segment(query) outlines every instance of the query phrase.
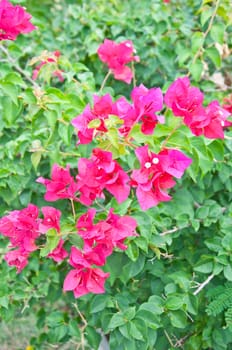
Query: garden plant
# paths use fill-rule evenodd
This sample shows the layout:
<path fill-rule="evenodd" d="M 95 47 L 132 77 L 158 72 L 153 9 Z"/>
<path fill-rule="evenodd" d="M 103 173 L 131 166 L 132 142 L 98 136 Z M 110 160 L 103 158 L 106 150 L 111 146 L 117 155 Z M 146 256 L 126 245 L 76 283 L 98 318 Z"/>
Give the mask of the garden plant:
<path fill-rule="evenodd" d="M 229 0 L 165 0 L 118 1 L 92 0 L 43 0 L 40 7 L 31 0 L 10 1 L 0 0 L 0 215 L 0 321 L 14 328 L 15 321 L 23 317 L 36 324 L 31 333 L 25 330 L 27 343 L 20 344 L 20 349 L 33 350 L 56 349 L 98 349 L 103 338 L 110 350 L 170 350 L 178 348 L 188 350 L 215 350 L 232 349 L 232 196 L 231 159 L 232 143 L 232 120 L 231 63 L 232 37 L 231 4 Z"/>

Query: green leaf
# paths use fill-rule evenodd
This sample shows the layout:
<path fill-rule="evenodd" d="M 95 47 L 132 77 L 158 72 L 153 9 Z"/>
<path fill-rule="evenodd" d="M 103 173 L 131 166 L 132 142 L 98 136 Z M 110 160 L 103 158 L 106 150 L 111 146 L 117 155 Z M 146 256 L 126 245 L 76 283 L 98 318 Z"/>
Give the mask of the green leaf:
<path fill-rule="evenodd" d="M 83 247 L 83 243 L 84 245 L 83 239 L 75 232 L 70 234 L 69 233 L 68 238 L 71 243 L 71 244 L 80 249 L 84 248 Z"/>
<path fill-rule="evenodd" d="M 139 330 L 134 322 L 130 322 L 129 327 L 129 332 L 132 338 L 136 339 L 137 340 L 144 340 L 144 337 L 141 331 Z"/>
<path fill-rule="evenodd" d="M 8 83 L 6 82 L 0 81 L 0 87 L 6 95 L 10 97 L 10 98 L 15 105 L 18 105 L 18 88 L 14 85 L 12 83 Z"/>
<path fill-rule="evenodd" d="M 204 26 L 204 25 L 212 15 L 213 11 L 213 8 L 207 7 L 208 8 L 203 8 L 202 11 L 200 21 L 201 21 L 201 25 Z"/>
<path fill-rule="evenodd" d="M 136 314 L 136 319 L 142 319 L 149 328 L 155 329 L 155 330 L 161 326 L 160 319 L 161 318 L 157 315 L 156 315 L 151 311 L 140 309 L 139 309 Z"/>
<path fill-rule="evenodd" d="M 81 339 L 81 333 L 78 326 L 78 321 L 73 319 L 71 320 L 70 321 L 68 325 L 69 327 L 69 334 L 73 337 L 78 338 L 76 339 Z"/>
<path fill-rule="evenodd" d="M 219 52 L 216 47 L 209 47 L 211 48 L 207 48 L 205 52 L 205 55 L 210 58 L 217 68 L 219 68 L 221 65 L 221 57 Z"/>
<path fill-rule="evenodd" d="M 185 328 L 187 325 L 187 317 L 185 313 L 183 311 L 179 310 L 180 311 L 173 311 L 169 313 L 171 323 L 174 327 L 179 328 Z"/>
<path fill-rule="evenodd" d="M 192 76 L 195 81 L 199 81 L 201 77 L 203 70 L 203 65 L 200 59 L 197 59 L 195 62 L 190 65 L 189 70 Z"/>
<path fill-rule="evenodd" d="M 225 278 L 230 281 L 232 281 L 232 266 L 230 265 L 226 265 L 228 266 L 225 266 L 223 270 Z"/>
<path fill-rule="evenodd" d="M 210 35 L 211 37 L 214 41 L 220 43 L 218 44 L 223 44 L 224 42 L 225 25 L 224 23 L 214 23 L 210 31 Z"/>
<path fill-rule="evenodd" d="M 191 40 L 191 50 L 194 55 L 203 44 L 204 40 L 204 34 L 201 32 L 195 32 L 192 37 Z"/>
<path fill-rule="evenodd" d="M 194 268 L 194 272 L 195 271 L 203 273 L 211 273 L 213 269 L 213 260 L 212 262 L 213 257 L 203 256 L 202 256 Z"/>
<path fill-rule="evenodd" d="M 116 328 L 125 324 L 124 316 L 122 312 L 117 312 L 119 313 L 115 313 L 112 317 L 109 323 L 108 328 L 110 330 L 112 330 Z"/>
<path fill-rule="evenodd" d="M 88 124 L 88 128 L 98 128 L 101 124 L 101 123 L 100 119 L 96 119 L 98 118 L 91 120 Z"/>
<path fill-rule="evenodd" d="M 33 152 L 31 156 L 31 161 L 33 166 L 36 171 L 37 169 L 37 168 L 40 162 L 41 158 L 43 152 L 41 151 L 35 151 L 37 152 Z"/>
<path fill-rule="evenodd" d="M 183 304 L 183 296 L 179 295 L 181 296 L 175 295 L 169 295 L 166 300 L 166 301 L 165 305 L 167 309 L 172 310 L 177 310 L 181 308 Z"/>
<path fill-rule="evenodd" d="M 40 251 L 40 255 L 41 257 L 45 257 L 46 256 L 56 248 L 59 242 L 60 238 L 57 234 L 57 232 L 56 230 L 52 228 L 53 229 L 49 229 L 46 234 L 47 240 L 45 245 Z"/>
<path fill-rule="evenodd" d="M 105 295 L 96 295 L 93 300 L 91 304 L 90 311 L 92 313 L 96 313 L 105 309 L 106 305 L 108 301 L 108 297 Z"/>

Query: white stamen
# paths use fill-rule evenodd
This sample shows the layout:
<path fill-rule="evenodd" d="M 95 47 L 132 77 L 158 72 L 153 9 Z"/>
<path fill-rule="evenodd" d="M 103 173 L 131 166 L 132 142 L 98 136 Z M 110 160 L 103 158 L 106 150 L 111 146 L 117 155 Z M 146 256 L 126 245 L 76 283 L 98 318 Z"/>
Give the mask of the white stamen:
<path fill-rule="evenodd" d="M 223 121 L 221 121 L 221 125 L 224 126 L 225 126 L 225 122 Z"/>
<path fill-rule="evenodd" d="M 131 44 L 129 43 L 124 44 L 128 47 L 131 47 Z"/>
<path fill-rule="evenodd" d="M 158 164 L 159 163 L 159 159 L 155 157 L 154 159 L 153 157 L 152 163 L 154 164 Z"/>
<path fill-rule="evenodd" d="M 223 113 L 220 109 L 218 112 L 221 117 L 223 114 Z"/>
<path fill-rule="evenodd" d="M 146 162 L 145 164 L 145 168 L 149 169 L 151 167 L 151 163 L 150 162 Z"/>

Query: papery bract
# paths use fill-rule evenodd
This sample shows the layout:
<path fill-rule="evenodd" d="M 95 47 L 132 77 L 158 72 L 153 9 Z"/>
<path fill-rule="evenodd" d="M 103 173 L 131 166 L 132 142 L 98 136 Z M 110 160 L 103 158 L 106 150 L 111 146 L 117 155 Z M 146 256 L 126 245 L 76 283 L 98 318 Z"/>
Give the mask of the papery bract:
<path fill-rule="evenodd" d="M 15 266 L 17 270 L 17 273 L 20 273 L 25 267 L 28 263 L 28 259 L 29 253 L 24 251 L 22 251 L 19 249 L 17 250 L 12 250 L 5 254 L 4 258 L 9 266 Z"/>
<path fill-rule="evenodd" d="M 152 134 L 156 125 L 158 121 L 158 117 L 154 113 L 161 110 L 163 105 L 163 97 L 162 92 L 160 88 L 155 88 L 147 89 L 142 83 L 139 87 L 135 87 L 132 91 L 131 96 L 136 114 L 136 121 L 134 122 L 142 121 L 142 125 L 141 130 L 144 134 Z"/>
<path fill-rule="evenodd" d="M 49 229 L 53 228 L 57 230 L 59 233 L 60 229 L 60 223 L 61 211 L 57 209 L 52 207 L 46 206 L 47 207 L 42 207 L 41 210 L 44 216 L 44 218 L 41 222 L 39 226 L 39 229 L 41 233 L 46 233 Z"/>
<path fill-rule="evenodd" d="M 63 238 L 62 240 L 61 238 L 56 248 L 47 255 L 47 257 L 51 258 L 56 262 L 60 262 L 64 260 L 68 256 L 68 252 L 63 248 L 64 242 Z"/>
<path fill-rule="evenodd" d="M 198 88 L 190 86 L 190 81 L 188 77 L 179 78 L 172 83 L 169 87 L 165 95 L 164 99 L 165 103 L 168 107 L 172 109 L 174 116 L 184 117 L 185 123 L 188 119 L 189 115 L 193 113 L 202 106 L 203 99 L 204 97 L 202 93 Z"/>
<path fill-rule="evenodd" d="M 109 273 L 104 273 L 101 269 L 95 268 L 89 268 L 85 267 L 85 268 L 76 269 L 69 272 L 64 281 L 63 291 L 73 291 L 75 298 L 77 298 L 81 296 L 91 292 L 97 294 L 101 294 L 105 292 L 104 286 L 105 280 L 109 277 Z"/>
<path fill-rule="evenodd" d="M 135 61 L 139 61 L 139 57 L 133 55 L 134 51 L 133 45 L 131 41 L 129 40 L 119 43 L 113 41 L 108 39 L 105 39 L 103 44 L 100 45 L 97 52 L 99 57 L 101 61 L 105 63 L 112 72 L 115 79 L 124 81 L 129 84 L 133 77 L 133 73 L 130 68 L 125 65 L 130 62 Z"/>
<path fill-rule="evenodd" d="M 37 182 L 42 183 L 46 188 L 46 192 L 44 198 L 48 201 L 55 201 L 61 199 L 66 199 L 64 198 L 70 199 L 77 200 L 76 193 L 78 189 L 78 187 L 74 179 L 71 175 L 69 170 L 69 166 L 68 165 L 65 169 L 56 164 L 54 164 L 52 169 L 51 180 L 40 177 L 37 180 Z"/>
<path fill-rule="evenodd" d="M 29 33 L 37 28 L 30 22 L 32 16 L 24 10 L 24 8 L 18 5 L 15 6 L 6 0 L 1 0 L 0 3 L 0 40 L 15 40 L 19 34 L 23 33 Z"/>

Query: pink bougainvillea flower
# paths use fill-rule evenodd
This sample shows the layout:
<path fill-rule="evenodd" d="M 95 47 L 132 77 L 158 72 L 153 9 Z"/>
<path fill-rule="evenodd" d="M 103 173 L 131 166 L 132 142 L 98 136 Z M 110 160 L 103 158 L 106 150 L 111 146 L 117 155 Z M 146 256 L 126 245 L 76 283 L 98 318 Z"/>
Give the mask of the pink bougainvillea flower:
<path fill-rule="evenodd" d="M 44 198 L 48 201 L 55 201 L 61 199 L 66 199 L 64 198 L 70 199 L 77 200 L 76 193 L 78 189 L 78 188 L 77 184 L 72 176 L 71 177 L 70 171 L 70 167 L 63 168 L 56 164 L 54 164 L 52 169 L 51 180 L 40 177 L 37 180 L 37 182 L 42 183 L 46 188 L 46 192 Z"/>
<path fill-rule="evenodd" d="M 135 87 L 132 91 L 131 96 L 136 114 L 136 122 L 141 120 L 142 124 L 141 131 L 145 134 L 152 134 L 156 125 L 158 122 L 158 118 L 155 114 L 156 112 L 161 110 L 163 105 L 163 97 L 162 92 L 160 88 L 155 88 L 147 89 L 142 83 L 139 87 Z"/>
<path fill-rule="evenodd" d="M 165 95 L 164 101 L 167 106 L 172 109 L 174 116 L 184 117 L 185 124 L 189 124 L 189 117 L 191 121 L 191 115 L 197 111 L 202 105 L 203 99 L 204 97 L 202 93 L 198 88 L 190 86 L 190 81 L 188 77 L 179 78 L 172 83 L 168 89 Z"/>
<path fill-rule="evenodd" d="M 136 226 L 137 228 L 137 223 L 135 219 L 127 215 L 123 216 L 119 216 L 119 215 L 113 213 L 114 209 L 112 208 L 111 208 L 107 217 L 106 222 L 107 224 L 111 225 L 111 230 L 107 232 L 108 238 L 108 239 L 112 241 L 113 246 L 123 250 L 127 249 L 127 247 L 124 243 L 125 238 L 132 236 L 137 236 L 137 233 L 135 232 Z M 109 236 L 110 233 L 110 238 Z"/>
<path fill-rule="evenodd" d="M 191 115 L 191 121 L 188 125 L 194 135 L 198 136 L 203 135 L 208 138 L 213 139 L 221 138 L 222 140 L 224 137 L 224 128 L 230 126 L 231 126 L 231 122 L 227 120 L 230 114 L 230 113 L 219 105 L 218 101 L 212 101 L 205 109 L 203 107 L 196 112 Z"/>
<path fill-rule="evenodd" d="M 110 114 L 113 114 L 113 102 L 111 96 L 107 94 L 101 97 L 94 95 L 94 99 L 93 108 L 90 107 L 90 105 L 87 105 L 82 114 L 79 115 L 72 120 L 72 125 L 78 130 L 79 144 L 86 144 L 91 142 L 96 133 L 104 132 L 108 131 L 106 126 L 104 122 L 108 118 Z M 91 126 L 90 122 L 94 121 L 95 119 L 97 126 Z"/>
<path fill-rule="evenodd" d="M 39 227 L 40 219 L 38 219 L 39 209 L 34 205 L 29 203 L 29 206 L 21 210 L 16 210 L 11 212 L 6 216 L 0 219 L 0 232 L 5 236 L 9 238 L 12 247 L 19 247 L 23 251 L 27 252 L 31 252 L 37 249 L 35 244 L 35 240 L 40 236 Z"/>
<path fill-rule="evenodd" d="M 97 198 L 104 198 L 103 190 L 106 189 L 112 194 L 113 194 L 119 203 L 120 203 L 127 199 L 130 191 L 129 181 L 129 177 L 126 173 L 120 166 L 117 162 L 112 159 L 112 152 L 103 151 L 102 149 L 95 149 L 92 151 L 92 155 L 91 159 L 80 158 L 78 162 L 78 173 L 77 177 L 78 189 L 81 194 L 79 199 L 82 204 L 89 205 Z"/>
<path fill-rule="evenodd" d="M 9 1 L 5 0 L 1 0 L 0 3 L 0 40 L 15 40 L 19 34 L 24 33 L 22 34 L 29 33 L 37 28 L 30 22 L 32 16 L 26 12 L 24 8 L 18 5 L 14 6 Z"/>
<path fill-rule="evenodd" d="M 12 250 L 5 254 L 4 258 L 9 266 L 15 266 L 17 270 L 17 273 L 20 273 L 25 267 L 28 263 L 28 258 L 29 254 L 28 252 L 24 252 L 19 249 L 17 250 Z"/>
<path fill-rule="evenodd" d="M 130 62 L 135 61 L 139 61 L 139 56 L 134 56 L 134 52 L 133 43 L 129 40 L 124 41 L 120 43 L 117 43 L 109 39 L 105 39 L 103 44 L 100 45 L 97 52 L 100 60 L 106 64 L 113 74 L 115 79 L 124 81 L 129 84 L 133 78 L 133 74 L 130 68 L 125 65 Z"/>
<path fill-rule="evenodd" d="M 154 206 L 163 201 L 168 201 L 172 198 L 167 194 L 166 190 L 173 187 L 175 183 L 173 176 L 180 178 L 183 174 L 186 168 L 191 164 L 192 160 L 184 155 L 183 153 L 177 150 L 166 149 L 162 150 L 159 154 L 155 154 L 149 151 L 148 146 L 146 145 L 136 149 L 135 153 L 139 160 L 141 167 L 142 168 L 133 170 L 131 177 L 132 179 L 132 186 L 136 187 L 136 194 L 140 205 L 143 210 L 146 210 Z"/>
<path fill-rule="evenodd" d="M 64 260 L 68 256 L 68 252 L 63 248 L 64 242 L 61 238 L 56 248 L 46 256 L 50 258 L 51 258 L 56 262 L 60 262 Z"/>
<path fill-rule="evenodd" d="M 109 277 L 109 273 L 104 273 L 101 269 L 97 268 L 90 268 L 86 267 L 84 268 L 76 269 L 69 272 L 64 281 L 63 291 L 73 291 L 75 298 L 81 297 L 81 296 L 91 292 L 95 294 L 101 294 L 105 292 L 104 286 L 105 280 Z"/>
<path fill-rule="evenodd" d="M 41 233 L 45 233 L 50 229 L 54 228 L 55 229 L 59 232 L 60 230 L 60 223 L 61 211 L 57 209 L 52 207 L 46 206 L 47 207 L 42 207 L 41 210 L 44 216 L 44 218 L 41 222 L 39 226 L 39 229 Z"/>
<path fill-rule="evenodd" d="M 163 171 L 177 178 L 181 178 L 183 175 L 185 170 L 191 165 L 192 161 L 192 159 L 183 154 L 181 151 L 174 149 L 163 149 L 159 154 L 159 158 Z"/>

